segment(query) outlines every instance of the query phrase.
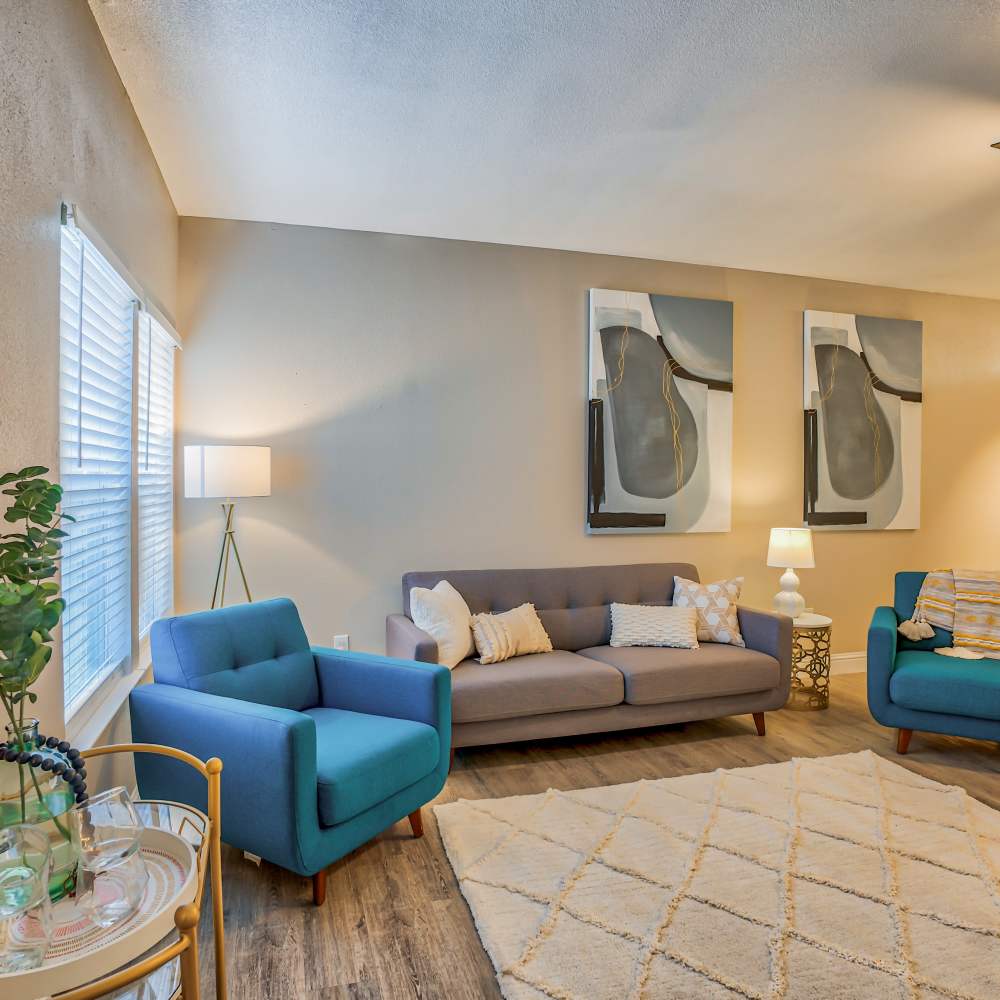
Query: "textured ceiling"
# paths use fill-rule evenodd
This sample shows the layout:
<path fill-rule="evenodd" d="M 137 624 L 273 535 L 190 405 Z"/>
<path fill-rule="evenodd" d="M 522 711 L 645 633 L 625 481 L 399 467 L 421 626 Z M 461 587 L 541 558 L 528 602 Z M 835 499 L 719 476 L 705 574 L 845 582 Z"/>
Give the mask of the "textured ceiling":
<path fill-rule="evenodd" d="M 375 0 L 91 0 L 91 4 L 180 213 L 447 237 L 711 263 L 1000 298 L 1000 152 L 987 148 L 1000 134 L 1000 0 Z"/>

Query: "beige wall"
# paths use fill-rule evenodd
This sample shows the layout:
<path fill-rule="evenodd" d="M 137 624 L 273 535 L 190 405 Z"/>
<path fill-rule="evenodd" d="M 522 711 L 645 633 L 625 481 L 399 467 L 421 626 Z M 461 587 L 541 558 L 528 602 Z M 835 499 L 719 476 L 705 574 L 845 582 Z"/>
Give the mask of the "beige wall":
<path fill-rule="evenodd" d="M 177 216 L 144 135 L 86 3 L 81 0 L 0 0 L 0 37 L 4 48 L 0 70 L 0 471 L 37 463 L 58 470 L 58 370 L 60 202 L 75 201 L 114 252 L 168 313 L 175 311 L 177 279 Z M 63 725 L 59 655 L 55 655 L 40 683 L 42 721 L 53 730 Z"/>
<path fill-rule="evenodd" d="M 745 574 L 747 601 L 768 607 L 779 574 L 764 567 L 769 527 L 802 522 L 801 311 L 806 308 L 922 319 L 925 333 L 923 527 L 917 532 L 827 533 L 816 537 L 817 570 L 801 572 L 808 603 L 835 618 L 835 649 L 861 650 L 872 607 L 888 598 L 894 570 L 952 563 L 998 565 L 1000 526 L 989 510 L 1000 454 L 994 399 L 1000 367 L 1000 303 L 728 269 L 553 251 L 309 228 L 186 218 L 181 220 L 181 324 L 187 341 L 178 385 L 179 442 L 267 443 L 273 447 L 274 495 L 239 505 L 240 540 L 255 597 L 289 594 L 298 602 L 313 642 L 329 643 L 336 632 L 350 632 L 355 649 L 382 649 L 384 614 L 399 609 L 399 576 L 406 569 L 556 565 L 681 559 L 696 562 L 704 577 Z M 595 286 L 731 299 L 735 304 L 734 530 L 724 535 L 589 536 L 584 535 L 587 289 Z M 205 607 L 211 589 L 221 516 L 211 501 L 178 502 L 178 607 Z"/>

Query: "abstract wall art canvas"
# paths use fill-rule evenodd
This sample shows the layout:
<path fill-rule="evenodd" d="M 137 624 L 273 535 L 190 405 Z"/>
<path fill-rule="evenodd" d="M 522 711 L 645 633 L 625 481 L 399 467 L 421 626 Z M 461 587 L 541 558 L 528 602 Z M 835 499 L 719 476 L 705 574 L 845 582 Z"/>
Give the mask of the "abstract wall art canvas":
<path fill-rule="evenodd" d="M 804 312 L 804 521 L 810 527 L 849 529 L 918 529 L 920 504 L 922 395 L 922 324 L 918 321 L 813 311 Z"/>
<path fill-rule="evenodd" d="M 729 531 L 731 521 L 733 362 L 733 308 L 731 302 L 604 289 L 590 289 L 588 496 L 587 531 L 593 533 L 670 532 Z"/>

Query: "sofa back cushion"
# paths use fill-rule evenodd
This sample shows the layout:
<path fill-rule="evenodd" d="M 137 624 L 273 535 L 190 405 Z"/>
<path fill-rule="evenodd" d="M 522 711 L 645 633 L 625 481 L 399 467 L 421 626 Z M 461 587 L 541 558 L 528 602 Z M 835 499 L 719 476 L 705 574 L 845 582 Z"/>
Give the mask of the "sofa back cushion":
<path fill-rule="evenodd" d="M 903 571 L 895 574 L 894 607 L 897 617 L 901 621 L 912 618 L 918 596 L 927 573 L 922 571 Z M 938 627 L 934 627 L 934 637 L 915 641 L 908 639 L 901 634 L 897 634 L 897 645 L 900 650 L 925 650 L 953 645 L 952 633 Z"/>
<path fill-rule="evenodd" d="M 697 570 L 692 564 L 669 563 L 557 568 L 407 572 L 402 579 L 403 611 L 410 616 L 409 593 L 412 587 L 431 587 L 445 578 L 462 594 L 473 613 L 501 613 L 529 601 L 534 605 L 554 648 L 572 651 L 609 643 L 611 630 L 610 607 L 611 602 L 627 604 L 667 605 L 671 603 L 674 575 L 697 580 Z"/>
<path fill-rule="evenodd" d="M 295 605 L 283 598 L 194 613 L 160 620 L 153 624 L 151 636 L 154 677 L 156 681 L 250 702 L 299 710 L 314 707 L 319 701 L 318 683 L 313 656 Z"/>

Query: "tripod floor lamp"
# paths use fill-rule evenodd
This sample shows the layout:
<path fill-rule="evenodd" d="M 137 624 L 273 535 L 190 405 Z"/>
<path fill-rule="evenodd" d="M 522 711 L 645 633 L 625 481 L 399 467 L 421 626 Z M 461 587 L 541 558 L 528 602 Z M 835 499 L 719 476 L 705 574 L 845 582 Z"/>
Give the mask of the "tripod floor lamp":
<path fill-rule="evenodd" d="M 270 448 L 254 446 L 228 446 L 197 445 L 184 447 L 184 481 L 186 498 L 220 498 L 225 524 L 210 607 L 224 606 L 231 557 L 234 557 L 248 602 L 252 599 L 236 540 L 234 521 L 235 500 L 243 498 L 270 496 Z"/>

